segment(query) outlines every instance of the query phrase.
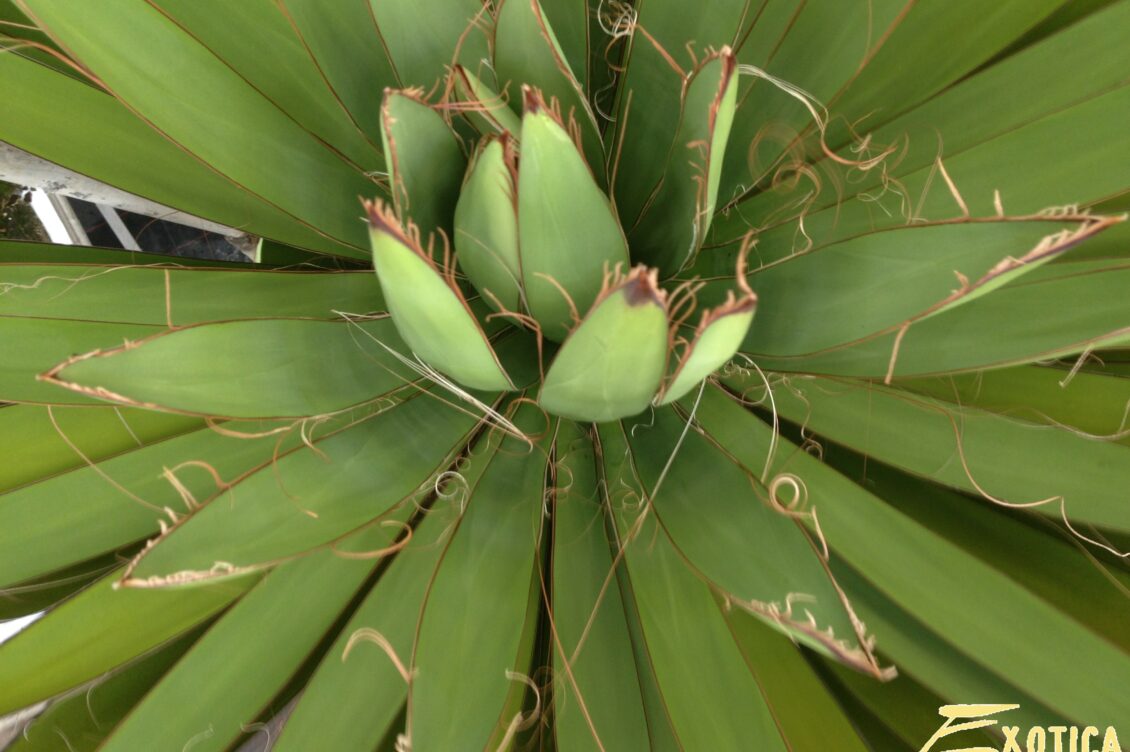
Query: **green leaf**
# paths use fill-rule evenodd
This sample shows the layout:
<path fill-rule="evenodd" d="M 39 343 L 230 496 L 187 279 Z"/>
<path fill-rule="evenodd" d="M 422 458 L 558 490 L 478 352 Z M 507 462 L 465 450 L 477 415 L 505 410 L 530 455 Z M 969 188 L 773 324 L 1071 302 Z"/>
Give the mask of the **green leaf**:
<path fill-rule="evenodd" d="M 962 0 L 935 6 L 908 5 L 901 0 L 884 0 L 860 8 L 806 3 L 773 50 L 772 58 L 764 65 L 768 72 L 808 93 L 829 106 L 838 117 L 827 137 L 833 149 L 842 146 L 849 139 L 848 123 L 855 133 L 865 134 L 965 77 L 1051 12 L 1062 0 L 1002 3 L 988 9 L 972 0 Z M 738 120 L 745 127 L 734 143 L 748 144 L 762 123 L 773 122 L 785 134 L 814 130 L 812 116 L 800 103 L 778 89 L 758 83 L 742 103 L 747 116 Z M 766 175 L 750 175 L 744 147 L 731 153 L 723 190 L 726 195 Z M 976 20 L 959 40 L 951 40 L 937 30 L 960 27 L 972 18 Z M 765 154 L 764 163 L 781 156 L 780 149 Z M 812 147 L 810 154 L 818 159 L 821 151 Z"/>
<path fill-rule="evenodd" d="M 606 3 L 602 5 L 600 1 L 586 0 L 587 10 L 587 42 L 588 46 L 587 73 L 584 78 L 589 100 L 603 135 L 610 135 L 607 126 L 611 122 L 609 114 L 615 99 L 617 78 L 621 70 L 619 66 L 625 44 L 610 34 L 609 17 L 614 15 L 624 6 L 612 6 Z M 572 6 L 574 0 L 546 0 L 543 6 L 550 20 L 561 32 L 563 44 L 568 45 L 570 22 L 559 18 L 562 13 L 574 13 L 572 9 L 562 11 L 559 5 Z M 570 66 L 580 76 L 581 65 Z M 567 49 L 567 55 L 573 54 Z"/>
<path fill-rule="evenodd" d="M 518 94 L 528 86 L 540 91 L 545 103 L 559 106 L 564 123 L 577 123 L 584 158 L 599 188 L 606 185 L 604 153 L 598 125 L 585 97 L 582 83 L 574 73 L 538 0 L 503 0 L 497 12 L 494 47 L 494 66 L 502 93 L 509 98 L 511 108 L 516 112 L 530 109 L 529 102 L 523 103 Z"/>
<path fill-rule="evenodd" d="M 287 17 L 334 97 L 347 112 L 353 124 L 374 144 L 380 144 L 380 101 L 373 92 L 398 83 L 396 73 L 374 22 L 373 11 L 367 1 L 329 5 L 317 0 L 286 0 L 278 7 Z"/>
<path fill-rule="evenodd" d="M 809 507 L 817 510 L 820 528 L 833 551 L 876 588 L 959 651 L 992 671 L 1007 670 L 1008 681 L 1067 717 L 1100 725 L 1112 723 L 1126 713 L 1126 699 L 1115 693 L 1094 693 L 1094 686 L 1118 686 L 1130 679 L 1130 656 L 1053 607 L 1005 575 L 909 518 L 786 440 L 778 438 L 770 472 L 773 477 L 785 473 L 803 479 Z M 745 452 L 762 462 L 776 436 L 771 427 L 751 419 L 745 427 Z M 918 440 L 919 433 L 911 427 L 900 439 L 906 445 L 908 434 Z M 887 633 L 875 627 L 881 648 Z M 779 410 L 784 389 L 774 391 Z M 850 586 L 848 592 L 858 607 L 859 596 Z M 1090 668 L 1085 673 L 1076 670 L 1081 660 Z M 861 608 L 861 617 L 869 620 L 872 616 Z M 953 701 L 967 701 L 967 695 Z"/>
<path fill-rule="evenodd" d="M 167 137 L 235 183 L 321 233 L 348 245 L 364 246 L 364 229 L 356 220 L 354 197 L 372 192 L 373 184 L 358 168 L 352 166 L 280 110 L 236 72 L 154 6 L 122 0 L 110 0 L 106 6 L 76 8 L 59 0 L 24 0 L 34 19 L 100 79 L 117 98 Z M 168 82 L 176 80 L 178 97 L 168 97 Z M 120 43 L 124 36 L 136 41 L 128 46 Z"/>
<path fill-rule="evenodd" d="M 553 414 L 583 421 L 605 421 L 636 414 L 646 409 L 658 392 L 666 367 L 668 342 L 666 297 L 658 288 L 654 272 L 638 266 L 626 277 L 612 279 L 589 313 L 568 336 L 553 360 L 538 396 L 538 403 Z"/>
<path fill-rule="evenodd" d="M 203 426 L 200 420 L 194 418 L 125 408 L 103 407 L 46 407 L 34 405 L 9 405 L 0 410 L 0 436 L 4 436 L 3 453 L 6 461 L 0 467 L 0 491 L 5 491 L 79 467 L 84 464 L 83 456 L 95 462 L 128 452 L 148 444 L 195 430 Z"/>
<path fill-rule="evenodd" d="M 47 610 L 89 586 L 96 580 L 119 566 L 121 562 L 120 552 L 114 551 L 52 572 L 48 575 L 37 577 L 0 589 L 0 621 L 35 615 Z"/>
<path fill-rule="evenodd" d="M 312 653 L 373 570 L 374 561 L 341 558 L 330 550 L 282 565 L 268 574 L 234 606 L 224 614 L 111 734 L 101 750 L 128 752 L 149 746 L 154 739 L 172 740 L 174 748 L 191 743 L 196 750 L 224 750 L 239 736 Z M 354 541 L 361 549 L 378 545 L 383 534 L 374 528 L 354 536 Z M 170 592 L 136 591 L 140 597 L 166 596 L 180 599 L 198 589 Z M 200 688 L 214 683 L 227 689 L 201 698 Z"/>
<path fill-rule="evenodd" d="M 660 157 L 671 151 L 679 125 L 683 84 L 699 57 L 710 48 L 735 47 L 746 27 L 758 14 L 749 12 L 752 4 L 739 0 L 709 3 L 689 14 L 684 4 L 670 0 L 648 1 L 635 6 L 633 15 L 635 31 L 628 40 L 614 109 L 615 119 L 608 143 L 617 145 L 610 168 L 617 210 L 625 228 L 634 226 L 653 190 L 662 178 L 666 162 Z M 744 151 L 745 141 L 738 141 L 739 148 Z"/>
<path fill-rule="evenodd" d="M 739 95 L 739 108 L 720 188 L 723 205 L 770 183 L 777 166 L 807 156 L 815 162 L 822 154 L 817 147 L 813 115 L 797 97 L 814 99 L 817 111 L 835 102 L 835 97 L 875 56 L 915 8 L 904 0 L 874 0 L 865 6 L 787 1 L 761 6 L 753 17 L 753 29 L 738 49 L 739 62 L 754 67 L 743 70 L 748 76 Z M 812 136 L 807 155 L 801 136 L 806 131 Z M 902 100 L 888 100 L 882 106 L 898 106 Z"/>
<path fill-rule="evenodd" d="M 608 581 L 616 572 L 609 547 L 604 510 L 599 494 L 595 452 L 591 441 L 579 425 L 563 420 L 555 440 L 556 491 L 553 510 L 552 644 L 554 673 L 554 719 L 557 743 L 563 749 L 644 749 L 649 735 L 640 685 L 632 655 L 632 645 L 619 589 Z"/>
<path fill-rule="evenodd" d="M 900 12 L 886 31 L 887 39 L 877 39 L 874 52 L 859 71 L 848 81 L 844 91 L 833 103 L 848 123 L 853 123 L 865 115 L 878 112 L 880 120 L 887 119 L 919 102 L 925 101 L 976 69 L 1062 4 L 1062 0 L 1034 0 L 1006 3 L 988 7 L 974 0 L 955 0 L 942 5 L 919 5 Z M 964 32 L 956 36 L 938 33 L 939 29 L 953 28 L 959 24 Z M 964 23 L 965 19 L 976 19 L 976 23 Z M 897 9 L 901 3 L 890 3 Z"/>
<path fill-rule="evenodd" d="M 502 711 L 515 684 L 525 690 L 517 676 L 528 677 L 530 655 L 523 639 L 537 612 L 535 568 L 541 537 L 541 524 L 548 459 L 547 447 L 553 426 L 547 432 L 543 417 L 531 406 L 521 406 L 513 417 L 516 426 L 544 438 L 532 444 L 496 431 L 487 436 L 488 446 L 471 455 L 471 465 L 486 463 L 479 479 L 472 470 L 465 493 L 465 510 L 446 545 L 440 565 L 430 585 L 413 652 L 409 707 L 409 738 L 414 749 L 481 749 L 513 720 Z M 462 671 L 450 672 L 450 666 L 460 666 Z"/>
<path fill-rule="evenodd" d="M 185 212 L 299 246 L 336 254 L 365 257 L 360 237 L 343 244 L 307 226 L 266 199 L 252 193 L 218 173 L 149 126 L 115 98 L 91 86 L 16 55 L 0 54 L 0 79 L 12 93 L 0 129 L 0 139 L 79 173 L 96 176 L 102 181 Z M 64 101 L 84 118 L 43 118 L 43 114 Z"/>
<path fill-rule="evenodd" d="M 467 162 L 459 142 L 443 116 L 424 101 L 420 92 L 412 90 L 399 91 L 385 90 L 381 114 L 381 131 L 385 151 L 386 169 L 397 214 L 402 225 L 415 224 L 426 242 L 446 242 L 452 235 L 452 219 Z M 444 236 L 433 238 L 433 233 Z"/>
<path fill-rule="evenodd" d="M 756 359 L 761 368 L 881 378 L 888 374 L 897 377 L 957 372 L 1024 363 L 1076 354 L 1086 349 L 1130 342 L 1126 321 L 1130 319 L 1130 300 L 1118 293 L 1130 283 L 1130 267 L 1112 266 L 1107 262 L 1095 263 L 1077 262 L 1050 265 L 1032 272 L 1026 278 L 954 309 L 912 324 L 901 338 L 896 330 L 840 347 L 797 358 L 756 354 Z M 1089 300 L 1089 305 L 1056 306 L 1054 316 L 1047 313 L 1063 300 Z M 759 326 L 766 309 L 762 306 Z"/>
<path fill-rule="evenodd" d="M 632 472 L 630 463 L 639 456 L 629 448 L 625 429 L 617 424 L 599 426 L 605 485 L 612 497 L 605 500 L 615 524 L 618 546 L 622 548 L 649 655 L 668 716 L 683 749 L 743 749 L 754 743 L 762 750 L 786 750 L 761 688 L 748 670 L 726 624 L 720 606 L 707 586 L 689 569 L 654 514 L 648 514 L 647 496 Z"/>
<path fill-rule="evenodd" d="M 160 331 L 147 338 L 109 349 L 88 352 L 58 364 L 45 379 L 80 394 L 124 404 L 205 415 L 244 418 L 324 415 L 381 399 L 414 380 L 415 374 L 386 349 L 406 351 L 391 320 L 384 319 L 338 322 L 287 319 L 225 322 Z"/>
<path fill-rule="evenodd" d="M 942 156 L 957 185 L 971 205 L 990 207 L 994 188 L 1000 190 L 1003 204 L 1009 212 L 1038 210 L 1048 206 L 1089 201 L 1104 195 L 1104 184 L 1126 187 L 1116 169 L 1100 155 L 1109 147 L 1115 150 L 1126 138 L 1110 124 L 1079 110 L 1096 97 L 1126 84 L 1121 27 L 1130 20 L 1130 6 L 1120 2 L 1036 46 L 983 70 L 873 132 L 873 137 L 886 144 L 904 134 L 911 134 L 908 153 L 900 161 L 897 175 L 907 175 L 931 166 L 939 152 L 938 138 L 931 133 L 937 128 L 942 140 Z M 1026 170 L 1025 180 L 1005 168 L 1016 153 L 1024 149 L 1040 170 Z M 1086 66 L 1089 75 L 1074 81 L 1055 75 L 1063 70 Z M 870 191 L 881 183 L 881 175 L 868 177 L 851 191 Z M 1067 139 L 1054 142 L 1041 140 L 1051 135 L 1050 126 Z M 946 192 L 938 185 L 930 197 L 944 202 Z M 1033 130 L 1031 137 L 1010 136 L 1010 130 Z M 991 96 L 996 104 L 991 109 L 978 106 Z M 1103 106 L 1110 112 L 1119 112 L 1113 99 Z M 1110 143 L 1087 140 L 1106 133 Z M 1074 125 L 1053 125 L 1067 117 Z"/>
<path fill-rule="evenodd" d="M 609 201 L 597 184 L 565 128 L 536 92 L 527 89 L 521 136 L 522 146 L 518 184 L 518 217 L 523 279 L 529 310 L 541 325 L 543 335 L 555 341 L 562 340 L 574 322 L 573 315 L 583 316 L 597 298 L 605 269 L 615 269 L 618 263 L 627 268 L 629 261 L 626 241 Z M 526 0 L 508 0 L 508 4 L 521 4 Z"/>
<path fill-rule="evenodd" d="M 884 650 L 909 675 L 925 683 L 930 689 L 951 702 L 959 703 L 971 698 L 1003 698 L 1022 707 L 1011 713 L 1010 721 L 1020 725 L 1052 725 L 1068 721 L 1063 713 L 1054 712 L 1030 694 L 1013 678 L 1010 665 L 1001 670 L 999 661 L 979 663 L 924 623 L 864 579 L 837 557 L 833 557 L 833 568 L 849 595 L 858 606 L 860 617 L 872 626 L 884 646 Z M 937 710 L 939 703 L 922 709 L 928 712 Z M 1002 624 L 1000 629 L 1007 629 L 1007 624 Z M 991 606 L 985 610 L 996 612 Z"/>
<path fill-rule="evenodd" d="M 102 347 L 117 347 L 124 341 L 140 339 L 163 331 L 163 327 L 144 325 L 30 318 L 2 317 L 0 321 L 0 348 L 6 355 L 0 362 L 0 400 L 49 404 L 95 404 L 96 400 L 87 396 L 62 390 L 55 385 L 38 380 L 39 375 L 78 353 L 86 353 Z"/>
<path fill-rule="evenodd" d="M 1127 407 L 1130 403 L 1130 379 L 1084 371 L 1072 372 L 1063 368 L 1051 368 L 1033 365 L 947 376 L 899 381 L 898 387 L 944 401 L 976 408 L 1031 423 L 1072 428 L 1098 438 L 1106 437 L 1124 444 L 1130 443 L 1130 436 L 1125 435 L 1128 420 Z"/>
<path fill-rule="evenodd" d="M 459 266 L 492 309 L 513 312 L 521 311 L 521 273 L 518 242 L 517 207 L 517 169 L 518 157 L 516 144 L 509 134 L 504 132 L 499 138 L 489 137 L 479 144 L 468 170 L 455 212 L 454 243 Z"/>
<path fill-rule="evenodd" d="M 0 6 L 0 23 L 3 27 L 2 33 L 4 46 L 14 55 L 22 56 L 79 80 L 86 82 L 80 74 L 53 54 L 62 52 L 45 33 L 33 25 L 31 19 L 21 11 L 13 0 L 5 0 Z"/>
<path fill-rule="evenodd" d="M 736 245 L 750 227 L 762 228 L 759 252 L 765 263 L 780 258 L 805 241 L 794 221 L 798 210 L 804 214 L 804 233 L 819 243 L 906 221 L 911 217 L 936 219 L 957 214 L 960 210 L 934 164 L 939 156 L 974 215 L 995 211 L 994 191 L 1000 191 L 1002 205 L 1012 214 L 1035 212 L 1050 206 L 1090 201 L 1126 187 L 1104 151 L 1124 148 L 1125 139 L 1109 116 L 1095 115 L 1096 111 L 1115 113 L 1121 105 L 1108 98 L 1087 104 L 1125 83 L 1120 29 L 1130 17 L 1129 9 L 1122 3 L 1011 58 L 978 72 L 918 107 L 871 132 L 873 144 L 898 144 L 900 152 L 878 168 L 852 175 L 846 185 L 825 188 L 812 198 L 813 182 L 807 180 L 754 195 L 715 223 L 716 236 Z M 1057 75 L 1061 70 L 1086 67 L 1089 75 L 1077 81 Z M 1018 173 L 1010 168 L 1019 156 L 1039 168 Z M 990 99 L 998 104 L 990 109 L 980 105 Z M 859 156 L 846 151 L 840 156 L 855 159 Z"/>
<path fill-rule="evenodd" d="M 276 752 L 303 752 L 315 748 L 348 750 L 374 748 L 395 721 L 407 697 L 408 683 L 398 670 L 393 658 L 405 665 L 409 660 L 424 598 L 444 548 L 443 543 L 458 515 L 463 490 L 454 477 L 442 487 L 445 494 L 431 506 L 414 530 L 411 540 L 396 556 L 347 623 L 306 686 L 275 747 Z M 364 644 L 380 636 L 392 647 L 391 655 L 378 645 Z M 483 469 L 482 462 L 466 472 Z M 328 716 L 336 719 L 334 724 L 326 724 Z"/>
<path fill-rule="evenodd" d="M 682 748 L 671 723 L 649 651 L 637 602 L 626 567 L 618 563 L 615 570 L 617 588 L 621 594 L 621 599 L 632 645 L 632 651 L 648 726 L 650 749 L 657 752 L 674 752 Z M 615 540 L 608 525 L 610 543 Z M 598 472 L 602 472 L 603 460 L 598 466 Z M 605 482 L 602 474 L 597 483 Z M 619 549 L 614 547 L 613 552 L 618 553 Z"/>
<path fill-rule="evenodd" d="M 854 718 L 846 714 L 806 661 L 803 653 L 783 635 L 741 610 L 733 610 L 727 616 L 727 622 L 750 670 L 764 689 L 765 695 L 789 749 L 798 750 L 833 749 L 844 752 L 865 752 L 869 749 L 860 737 L 852 722 Z M 861 681 L 878 686 L 885 686 L 869 675 Z"/>
<path fill-rule="evenodd" d="M 199 633 L 195 630 L 116 671 L 84 691 L 56 701 L 41 715 L 37 716 L 23 734 L 6 749 L 10 752 L 56 752 L 61 739 L 69 752 L 93 752 L 112 729 L 175 662 L 190 648 Z"/>
<path fill-rule="evenodd" d="M 446 78 L 446 66 L 454 62 L 461 63 L 477 71 L 481 60 L 489 59 L 487 38 L 477 26 L 487 19 L 487 11 L 478 0 L 368 0 L 380 43 L 387 52 L 400 82 L 403 87 L 419 87 L 429 92 Z"/>
<path fill-rule="evenodd" d="M 293 18 L 285 5 L 258 2 L 242 3 L 218 13 L 215 8 L 190 0 L 157 0 L 154 5 L 306 130 L 338 151 L 361 170 L 370 171 L 380 168 L 381 158 L 378 147 L 361 131 L 337 98 L 293 25 Z M 256 39 L 254 46 L 247 43 L 248 39 Z M 375 42 L 375 35 L 370 35 L 370 43 Z M 371 83 L 371 91 L 380 89 Z"/>
<path fill-rule="evenodd" d="M 946 695 L 958 699 L 1007 697 L 1010 702 L 1022 703 L 1021 714 L 1005 718 L 1010 725 L 1028 721 L 1035 725 L 1042 725 L 1039 716 L 1029 710 L 1039 704 L 1014 687 L 999 680 L 925 631 L 902 635 L 886 629 L 884 643 L 920 640 L 912 649 L 899 654 L 900 675 L 893 682 L 879 683 L 830 662 L 822 662 L 825 684 L 838 693 L 844 707 L 875 749 L 895 749 L 901 752 L 913 752 L 938 729 L 942 721 L 937 710 L 948 702 L 939 694 L 943 685 L 947 687 Z M 985 729 L 954 736 L 952 743 L 976 743 L 994 745 L 1000 740 Z M 917 680 L 909 673 L 925 667 L 924 678 Z M 954 686 L 948 679 L 961 676 L 967 681 Z M 930 672 L 931 665 L 942 667 L 940 672 Z M 882 737 L 887 745 L 876 744 L 876 737 Z M 918 660 L 919 656 L 930 654 L 926 661 Z M 930 689 L 923 685 L 929 679 Z M 877 623 L 888 624 L 880 618 Z"/>
<path fill-rule="evenodd" d="M 629 243 L 636 257 L 659 269 L 664 278 L 672 276 L 693 260 L 706 237 L 715 210 L 723 155 L 734 118 L 737 89 L 736 61 L 730 49 L 726 47 L 706 60 L 683 83 L 680 123 L 668 156 L 667 166 L 629 234 Z"/>
<path fill-rule="evenodd" d="M 662 528 L 680 555 L 735 608 L 744 609 L 800 643 L 878 677 L 888 677 L 871 652 L 867 638 L 829 572 L 821 540 L 807 533 L 803 511 L 791 509 L 790 489 L 768 488 L 769 478 L 758 480 L 737 462 L 748 462 L 745 435 L 757 418 L 714 388 L 704 391 L 694 415 L 704 434 L 689 430 L 684 437 L 688 419 L 670 409 L 658 410 L 646 421 L 625 423 L 637 473 Z M 713 504 L 709 514 L 703 514 L 702 500 L 709 498 Z"/>
<path fill-rule="evenodd" d="M 425 363 L 454 378 L 461 384 L 474 389 L 509 390 L 515 387 L 450 274 L 454 270 L 440 269 L 420 245 L 418 231 L 410 224 L 406 233 L 386 208 L 378 204 L 369 206 L 370 230 L 375 267 L 397 330 L 413 353 Z"/>
<path fill-rule="evenodd" d="M 455 66 L 453 70 L 454 90 L 458 100 L 465 105 L 461 110 L 470 123 L 483 135 L 509 133 L 516 137 L 520 130 L 520 119 L 508 105 L 506 96 L 498 94 L 470 71 L 462 66 Z M 515 96 L 512 92 L 507 96 Z"/>
<path fill-rule="evenodd" d="M 0 712 L 8 713 L 80 685 L 163 643 L 211 617 L 243 594 L 254 582 L 254 577 L 180 592 L 151 592 L 120 590 L 115 587 L 116 577 L 112 574 L 59 606 L 0 646 Z M 67 660 L 59 661 L 61 655 L 69 656 Z"/>
<path fill-rule="evenodd" d="M 578 83 L 586 91 L 591 91 L 591 83 L 587 74 L 591 62 L 589 54 L 590 18 L 599 8 L 593 6 L 590 0 L 539 0 L 539 5 L 548 25 L 552 25 L 559 50 Z"/>
<path fill-rule="evenodd" d="M 209 321 L 257 318 L 338 318 L 334 311 L 362 313 L 384 310 L 379 284 L 367 271 L 346 272 L 270 271 L 179 269 L 91 265 L 5 264 L 0 265 L 0 316 L 19 316 L 173 326 L 181 326 Z"/>
<path fill-rule="evenodd" d="M 1054 519 L 1067 519 L 1125 532 L 1130 529 L 1124 492 L 1130 481 L 1130 446 L 1092 441 L 1073 432 L 938 401 L 881 386 L 825 379 L 792 378 L 788 390 L 775 390 L 775 407 L 782 417 L 867 455 L 940 483 L 1010 505 L 1027 505 L 1033 510 Z M 725 381 L 738 391 L 746 387 L 735 377 Z"/>
<path fill-rule="evenodd" d="M 992 289 L 1045 263 L 1108 226 L 1110 221 L 1055 222 L 1037 218 L 1018 221 L 998 220 L 911 226 L 866 234 L 791 257 L 753 271 L 748 279 L 759 300 L 758 324 L 749 331 L 743 352 L 798 360 L 906 327 L 913 329 L 916 322 L 970 303 Z"/>
<path fill-rule="evenodd" d="M 681 351 L 675 353 L 669 362 L 669 374 L 659 404 L 668 404 L 681 398 L 698 384 L 732 359 L 737 352 L 747 335 L 755 313 L 757 297 L 745 283 L 743 266 L 739 264 L 737 284 L 741 293 L 740 297 L 729 294 L 722 304 L 704 312 L 698 325 L 688 338 L 674 333 L 676 347 L 682 344 Z"/>
<path fill-rule="evenodd" d="M 437 474 L 448 466 L 476 424 L 475 418 L 451 407 L 428 392 L 368 417 L 330 427 L 324 435 L 303 435 L 309 445 L 301 444 L 272 458 L 271 464 L 246 475 L 163 535 L 127 571 L 128 584 L 141 586 L 188 583 L 216 576 L 224 577 L 263 567 L 336 542 L 345 535 L 370 522 L 380 520 L 377 531 L 387 539 L 376 545 L 387 546 L 402 531 L 387 520 L 412 503 L 418 492 L 431 492 Z M 375 487 L 372 478 L 382 479 Z"/>
<path fill-rule="evenodd" d="M 1070 616 L 1126 652 L 1130 652 L 1130 636 L 1123 627 L 1130 616 L 1130 604 L 1124 594 L 1130 584 L 1130 573 L 1124 568 L 1106 566 L 1101 560 L 1081 555 L 1077 542 L 1065 536 L 1052 523 L 1035 524 L 1023 511 L 1007 512 L 924 480 L 912 477 L 869 459 L 865 470 L 862 457 L 839 451 L 825 453 L 834 467 L 863 485 L 904 514 L 1010 577 L 1064 614 Z"/>
<path fill-rule="evenodd" d="M 0 530 L 20 530 L 0 547 L 0 587 L 20 583 L 133 544 L 157 532 L 161 524 L 172 521 L 221 490 L 219 484 L 270 464 L 276 451 L 284 453 L 302 445 L 303 436 L 300 430 L 277 436 L 278 424 L 228 425 L 228 436 L 206 428 L 167 437 L 160 434 L 144 444 L 115 456 L 89 458 L 99 464 L 89 464 L 76 455 L 78 462 L 71 470 L 48 476 L 0 496 Z M 64 433 L 75 426 L 74 419 L 60 413 L 58 423 Z M 48 423 L 56 408 L 49 408 Z"/>
<path fill-rule="evenodd" d="M 1065 3 L 1055 10 L 1042 21 L 1030 29 L 1019 39 L 999 54 L 995 60 L 1000 60 L 1010 55 L 1063 30 L 1084 18 L 1118 2 L 1118 0 L 1082 0 L 1078 2 Z"/>

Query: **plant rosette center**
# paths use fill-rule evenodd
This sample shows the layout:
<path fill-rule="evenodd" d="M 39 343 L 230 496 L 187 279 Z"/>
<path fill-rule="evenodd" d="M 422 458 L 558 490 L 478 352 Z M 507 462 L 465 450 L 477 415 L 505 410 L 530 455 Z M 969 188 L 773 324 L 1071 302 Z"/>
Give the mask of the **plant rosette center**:
<path fill-rule="evenodd" d="M 636 229 L 626 235 L 598 170 L 591 167 L 583 145 L 583 130 L 571 116 L 563 120 L 556 98 L 547 103 L 537 89 L 522 87 L 522 115 L 496 113 L 468 159 L 440 109 L 426 104 L 417 91 L 386 91 L 382 123 L 393 203 L 366 202 L 374 264 L 391 318 L 421 373 L 459 388 L 497 392 L 537 388 L 537 402 L 547 413 L 576 420 L 602 422 L 630 416 L 679 399 L 735 356 L 753 321 L 757 298 L 745 281 L 744 250 L 739 256 L 732 286 L 708 288 L 714 304 L 704 304 L 704 282 L 673 279 L 697 257 L 712 213 L 718 170 L 709 170 L 711 146 L 691 150 L 702 161 L 687 188 L 696 195 L 686 219 L 690 235 L 659 242 Z M 712 61 L 718 70 L 713 82 L 712 121 L 732 91 L 733 59 L 726 50 Z M 460 69 L 458 77 L 472 94 L 483 86 Z M 652 202 L 664 203 L 660 185 Z"/>

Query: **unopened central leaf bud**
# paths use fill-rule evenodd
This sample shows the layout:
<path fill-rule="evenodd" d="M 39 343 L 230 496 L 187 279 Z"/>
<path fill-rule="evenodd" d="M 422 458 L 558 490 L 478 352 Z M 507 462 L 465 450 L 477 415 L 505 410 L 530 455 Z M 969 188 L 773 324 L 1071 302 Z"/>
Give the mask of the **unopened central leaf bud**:
<path fill-rule="evenodd" d="M 420 370 L 473 390 L 536 389 L 538 403 L 551 414 L 583 421 L 613 421 L 678 399 L 735 355 L 753 318 L 755 297 L 745 283 L 742 252 L 736 291 L 727 293 L 725 302 L 704 312 L 697 327 L 689 322 L 701 282 L 678 283 L 668 292 L 660 284 L 661 269 L 643 263 L 632 268 L 628 243 L 615 208 L 604 188 L 603 164 L 594 172 L 582 140 L 593 135 L 577 120 L 592 116 L 573 107 L 563 114 L 558 99 L 546 99 L 537 88 L 521 86 L 521 119 L 496 102 L 474 110 L 486 131 L 465 160 L 460 149 L 455 160 L 466 167 L 456 185 L 430 185 L 422 168 L 437 154 L 451 154 L 458 140 L 441 112 L 423 102 L 420 92 L 386 92 L 382 124 L 394 209 L 378 202 L 367 205 L 376 268 L 388 308 L 407 351 L 420 362 Z M 463 68 L 455 68 L 453 90 L 465 97 L 486 97 L 487 85 Z M 688 258 L 680 238 L 679 247 L 659 259 Z M 700 244 L 706 224 L 696 225 L 691 251 Z M 722 87 L 726 90 L 730 66 L 721 65 Z M 694 205 L 695 220 L 709 213 Z"/>

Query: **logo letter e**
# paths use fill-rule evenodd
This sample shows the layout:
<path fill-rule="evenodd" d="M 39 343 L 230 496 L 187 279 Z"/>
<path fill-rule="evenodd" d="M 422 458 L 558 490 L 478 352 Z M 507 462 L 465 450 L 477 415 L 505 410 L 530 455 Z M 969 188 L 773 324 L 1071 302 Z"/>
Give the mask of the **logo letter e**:
<path fill-rule="evenodd" d="M 939 708 L 939 715 L 945 719 L 942 725 L 918 752 L 929 752 L 940 739 L 953 734 L 997 724 L 997 720 L 986 717 L 1019 708 L 1018 704 L 967 704 L 965 705 L 947 705 Z M 953 750 L 949 752 L 998 752 L 991 747 L 972 747 Z"/>

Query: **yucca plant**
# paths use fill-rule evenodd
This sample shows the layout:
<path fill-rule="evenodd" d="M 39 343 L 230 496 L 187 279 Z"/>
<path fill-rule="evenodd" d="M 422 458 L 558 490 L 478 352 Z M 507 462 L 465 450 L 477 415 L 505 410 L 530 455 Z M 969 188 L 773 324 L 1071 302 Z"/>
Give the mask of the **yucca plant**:
<path fill-rule="evenodd" d="M 1130 269 L 1124 216 L 1130 184 L 1130 1 L 1039 0 L 805 1 L 269 0 L 19 0 L 4 7 L 0 139 L 80 173 L 263 238 L 260 264 L 208 264 L 116 251 L 0 241 L 0 436 L 0 620 L 47 612 L 0 648 L 0 714 L 50 701 L 10 749 L 230 750 L 256 734 L 278 750 L 920 750 L 941 724 L 939 705 L 988 702 L 1003 726 L 1117 728 L 1129 736 L 1130 436 Z M 1000 725 L 940 741 L 1002 748 Z"/>

